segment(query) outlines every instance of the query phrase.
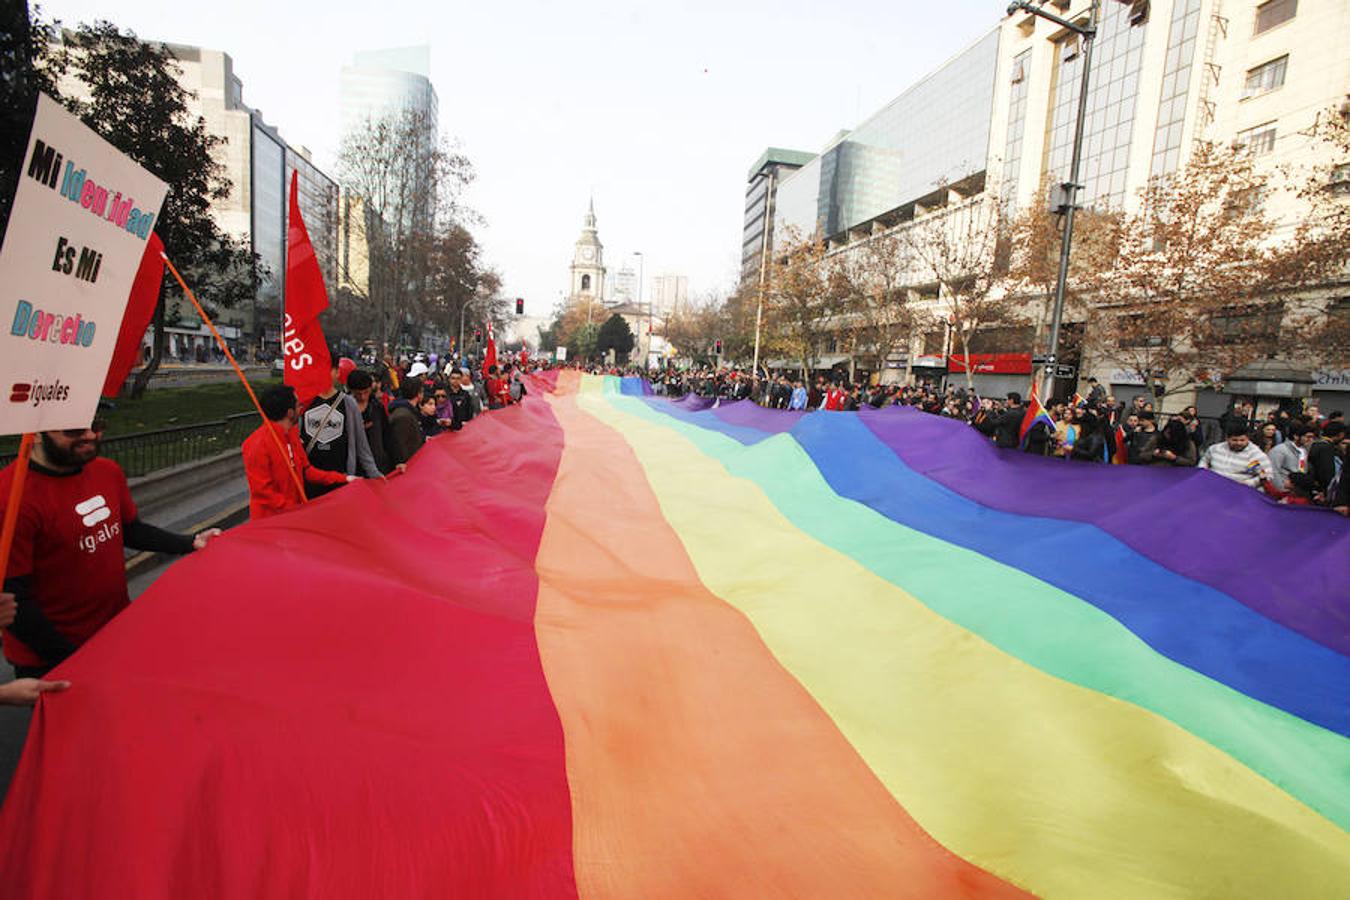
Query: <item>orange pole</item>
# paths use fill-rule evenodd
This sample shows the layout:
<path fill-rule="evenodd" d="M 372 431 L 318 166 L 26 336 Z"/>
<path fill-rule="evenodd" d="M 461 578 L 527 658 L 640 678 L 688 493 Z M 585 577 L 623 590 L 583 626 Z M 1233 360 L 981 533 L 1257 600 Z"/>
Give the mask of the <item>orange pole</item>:
<path fill-rule="evenodd" d="M 263 411 L 256 395 L 220 333 L 166 254 L 161 253 L 162 259 L 210 330 L 241 381 L 265 425 L 270 425 L 270 421 Z M 299 492 L 302 504 L 307 502 L 304 487 L 294 463 L 274 429 L 265 428 L 273 439 L 287 465 Z"/>
<path fill-rule="evenodd" d="M 0 525 L 0 583 L 2 583 L 7 570 L 25 483 L 35 434 L 26 432 L 22 437 L 17 457 L 14 464 L 15 468 L 2 525 Z"/>

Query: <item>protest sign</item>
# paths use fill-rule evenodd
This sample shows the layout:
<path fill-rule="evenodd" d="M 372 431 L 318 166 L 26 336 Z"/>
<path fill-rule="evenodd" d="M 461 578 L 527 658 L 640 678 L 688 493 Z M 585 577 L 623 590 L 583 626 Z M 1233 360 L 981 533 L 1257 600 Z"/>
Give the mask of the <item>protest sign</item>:
<path fill-rule="evenodd" d="M 19 183 L 0 256 L 0 386 L 7 397 L 0 409 L 0 434 L 83 427 L 94 417 L 132 285 L 168 187 L 107 142 L 52 99 L 41 94 L 20 173 Z"/>

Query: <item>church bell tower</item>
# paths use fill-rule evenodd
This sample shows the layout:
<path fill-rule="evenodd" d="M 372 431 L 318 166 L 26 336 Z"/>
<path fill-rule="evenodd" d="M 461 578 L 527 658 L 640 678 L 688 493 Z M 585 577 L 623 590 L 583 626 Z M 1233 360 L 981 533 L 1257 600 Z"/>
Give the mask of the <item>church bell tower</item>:
<path fill-rule="evenodd" d="M 597 235 L 596 218 L 592 199 L 585 217 L 582 233 L 575 245 L 574 256 L 571 266 L 570 298 L 574 299 L 585 298 L 590 302 L 603 300 L 606 270 L 603 263 L 603 246 Z"/>

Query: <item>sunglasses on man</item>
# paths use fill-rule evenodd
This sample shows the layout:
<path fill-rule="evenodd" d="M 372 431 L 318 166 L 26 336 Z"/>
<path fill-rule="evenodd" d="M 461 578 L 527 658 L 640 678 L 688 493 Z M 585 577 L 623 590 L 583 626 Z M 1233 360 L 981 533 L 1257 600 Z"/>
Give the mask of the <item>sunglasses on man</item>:
<path fill-rule="evenodd" d="M 62 434 L 69 438 L 81 438 L 87 431 L 91 431 L 97 434 L 102 434 L 106 429 L 106 421 L 101 419 L 95 419 L 87 428 L 63 429 Z"/>

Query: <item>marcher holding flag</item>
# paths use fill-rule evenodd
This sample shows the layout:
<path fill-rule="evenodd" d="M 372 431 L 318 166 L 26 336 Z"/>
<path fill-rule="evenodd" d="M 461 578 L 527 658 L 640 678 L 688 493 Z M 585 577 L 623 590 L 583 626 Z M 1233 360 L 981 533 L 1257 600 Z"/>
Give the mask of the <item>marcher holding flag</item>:
<path fill-rule="evenodd" d="M 1050 434 L 1054 432 L 1055 422 L 1040 402 L 1037 385 L 1033 379 L 1026 408 L 1019 430 L 1019 448 L 1029 449 L 1033 452 L 1044 452 Z"/>

